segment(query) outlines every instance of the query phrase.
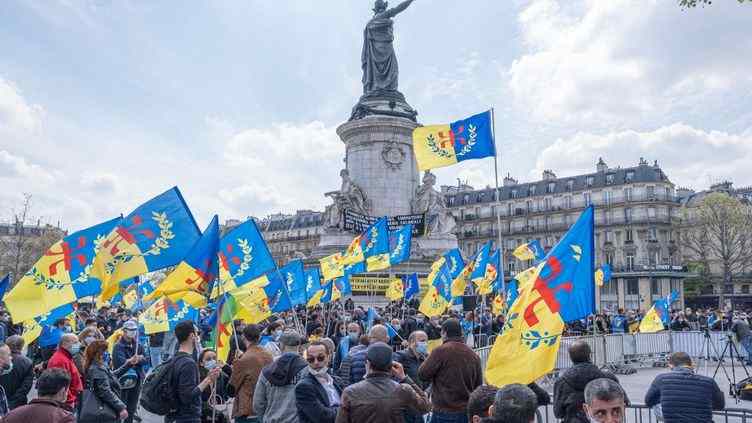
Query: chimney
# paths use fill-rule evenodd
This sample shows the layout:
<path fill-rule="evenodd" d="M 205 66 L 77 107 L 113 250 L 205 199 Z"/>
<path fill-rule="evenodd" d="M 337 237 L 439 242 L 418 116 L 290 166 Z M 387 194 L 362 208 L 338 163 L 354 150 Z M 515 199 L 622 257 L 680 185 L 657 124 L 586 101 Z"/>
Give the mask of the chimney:
<path fill-rule="evenodd" d="M 554 172 L 552 170 L 548 169 L 547 169 L 543 171 L 542 179 L 545 181 L 554 180 L 556 180 L 556 176 Z"/>
<path fill-rule="evenodd" d="M 503 182 L 503 186 L 513 186 L 518 184 L 518 181 L 510 176 L 509 172 L 505 178 L 504 178 Z"/>
<path fill-rule="evenodd" d="M 596 166 L 597 172 L 602 173 L 606 172 L 608 169 L 608 167 L 604 160 L 603 160 L 601 156 L 598 161 Z"/>

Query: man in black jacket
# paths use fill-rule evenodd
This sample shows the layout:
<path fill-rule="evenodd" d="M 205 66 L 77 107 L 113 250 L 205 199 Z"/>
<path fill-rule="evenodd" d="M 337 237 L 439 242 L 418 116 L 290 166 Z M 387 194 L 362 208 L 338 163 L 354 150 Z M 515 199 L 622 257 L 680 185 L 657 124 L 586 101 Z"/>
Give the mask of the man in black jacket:
<path fill-rule="evenodd" d="M 660 404 L 664 422 L 669 423 L 698 422 L 712 422 L 712 410 L 719 410 L 725 408 L 725 398 L 718 385 L 712 378 L 694 374 L 691 359 L 687 353 L 677 352 L 671 355 L 668 363 L 671 371 L 657 376 L 646 393 L 645 400 L 646 405 L 650 407 Z"/>
<path fill-rule="evenodd" d="M 308 374 L 302 378 L 295 388 L 295 396 L 299 423 L 334 423 L 336 418 L 338 409 L 341 403 L 342 386 L 338 379 L 332 377 L 328 370 L 331 353 L 323 342 L 316 341 L 309 345 L 306 352 L 306 359 L 309 363 Z"/>
<path fill-rule="evenodd" d="M 9 409 L 11 410 L 23 405 L 27 404 L 27 397 L 32 387 L 34 374 L 32 361 L 21 353 L 24 345 L 24 341 L 22 337 L 17 335 L 13 335 L 8 338 L 6 343 L 10 349 L 11 355 L 11 368 L 8 374 L 0 374 L 0 385 L 6 392 Z"/>
<path fill-rule="evenodd" d="M 561 376 L 554 384 L 554 399 L 553 409 L 555 417 L 562 419 L 562 423 L 588 423 L 588 419 L 583 410 L 583 405 L 585 401 L 584 392 L 586 385 L 593 380 L 603 378 L 609 378 L 618 383 L 618 379 L 612 374 L 601 371 L 598 367 L 591 363 L 591 353 L 590 346 L 583 341 L 576 341 L 567 349 L 573 366 L 563 372 Z"/>
<path fill-rule="evenodd" d="M 184 321 L 177 324 L 174 331 L 179 347 L 178 351 L 173 358 L 172 385 L 175 390 L 174 395 L 176 402 L 176 411 L 165 416 L 165 423 L 201 423 L 202 406 L 201 399 L 201 393 L 217 380 L 221 370 L 220 366 L 213 367 L 205 379 L 199 382 L 199 369 L 193 355 L 199 342 L 199 337 L 192 321 Z"/>

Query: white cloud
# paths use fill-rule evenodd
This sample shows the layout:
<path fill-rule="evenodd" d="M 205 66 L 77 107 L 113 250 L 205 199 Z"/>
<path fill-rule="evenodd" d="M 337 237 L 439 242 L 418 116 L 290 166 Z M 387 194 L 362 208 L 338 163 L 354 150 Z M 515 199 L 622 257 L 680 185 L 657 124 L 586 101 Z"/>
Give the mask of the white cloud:
<path fill-rule="evenodd" d="M 595 164 L 600 156 L 612 167 L 620 166 L 624 167 L 637 165 L 640 156 L 651 162 L 656 158 L 670 180 L 678 185 L 702 189 L 707 188 L 709 181 L 727 179 L 737 182 L 738 186 L 752 183 L 752 169 L 748 166 L 752 159 L 752 134 L 733 134 L 717 131 L 704 131 L 682 123 L 677 123 L 651 131 L 641 132 L 631 130 L 609 133 L 602 135 L 584 132 L 578 133 L 568 139 L 559 139 L 543 150 L 537 161 L 535 169 L 528 177 L 538 180 L 543 169 L 553 169 L 561 176 L 572 175 L 595 171 Z"/>
<path fill-rule="evenodd" d="M 586 0 L 583 4 L 548 0 L 536 0 L 519 14 L 518 20 L 528 52 L 513 62 L 510 69 L 509 86 L 518 105 L 531 113 L 536 120 L 565 122 L 571 124 L 602 125 L 607 128 L 636 126 L 669 115 L 683 114 L 683 118 L 701 116 L 710 108 L 732 101 L 740 101 L 739 94 L 752 92 L 752 82 L 747 75 L 752 59 L 748 52 L 752 44 L 744 34 L 748 30 L 737 15 L 744 14 L 737 4 L 716 4 L 703 10 L 682 11 L 674 1 L 642 0 L 638 6 L 627 0 Z"/>
<path fill-rule="evenodd" d="M 41 126 L 41 122 L 43 110 L 39 105 L 32 105 L 27 102 L 18 88 L 10 82 L 0 77 L 0 129 L 6 129 L 15 132 L 32 132 L 38 130 Z"/>
<path fill-rule="evenodd" d="M 4 150 L 0 150 L 0 178 L 4 178 L 24 180 L 37 183 L 48 183 L 53 181 L 53 176 L 38 165 L 29 162 L 23 157 L 18 156 Z"/>
<path fill-rule="evenodd" d="M 119 191 L 120 185 L 117 177 L 110 173 L 93 173 L 89 172 L 81 176 L 81 183 L 84 189 L 99 195 L 109 195 L 117 193 Z"/>

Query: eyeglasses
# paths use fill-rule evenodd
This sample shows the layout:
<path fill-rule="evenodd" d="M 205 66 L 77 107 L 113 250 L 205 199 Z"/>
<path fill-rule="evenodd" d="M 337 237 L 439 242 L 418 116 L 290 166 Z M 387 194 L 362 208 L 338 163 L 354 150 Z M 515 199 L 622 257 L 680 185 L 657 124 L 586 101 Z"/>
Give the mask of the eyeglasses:
<path fill-rule="evenodd" d="M 322 363 L 325 362 L 326 358 L 326 356 L 324 355 L 320 355 L 316 356 L 308 356 L 307 358 L 307 362 L 311 364 L 312 364 L 317 361 Z"/>

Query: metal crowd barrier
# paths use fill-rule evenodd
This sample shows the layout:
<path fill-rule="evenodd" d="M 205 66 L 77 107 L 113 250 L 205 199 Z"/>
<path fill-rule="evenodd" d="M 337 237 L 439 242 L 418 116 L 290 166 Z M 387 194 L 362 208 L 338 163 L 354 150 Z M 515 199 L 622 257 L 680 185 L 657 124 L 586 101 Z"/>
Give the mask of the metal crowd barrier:
<path fill-rule="evenodd" d="M 727 423 L 752 423 L 752 409 L 730 408 L 722 410 L 713 411 L 713 421 Z M 630 423 L 646 423 L 661 422 L 657 418 L 652 409 L 643 404 L 634 404 L 634 403 L 625 408 L 625 422 Z M 562 420 L 554 418 L 552 406 L 540 407 L 536 412 L 536 423 L 558 423 Z"/>
<path fill-rule="evenodd" d="M 558 354 L 556 365 L 557 370 L 565 369 L 572 366 L 567 350 L 572 343 L 581 340 L 590 344 L 593 354 L 594 363 L 599 366 L 628 364 L 651 365 L 657 362 L 665 361 L 666 357 L 673 352 L 684 351 L 694 358 L 707 357 L 709 352 L 711 358 L 721 354 L 729 341 L 726 332 L 709 332 L 711 347 L 706 343 L 704 332 L 679 332 L 665 331 L 656 333 L 618 334 L 580 336 L 576 337 L 562 337 L 561 344 Z M 487 340 L 487 346 L 482 346 L 486 342 L 475 343 L 481 347 L 474 349 L 481 359 L 484 369 L 488 360 L 488 355 L 495 339 L 492 337 Z M 737 344 L 736 348 L 742 358 L 746 358 L 747 354 L 744 348 Z"/>

